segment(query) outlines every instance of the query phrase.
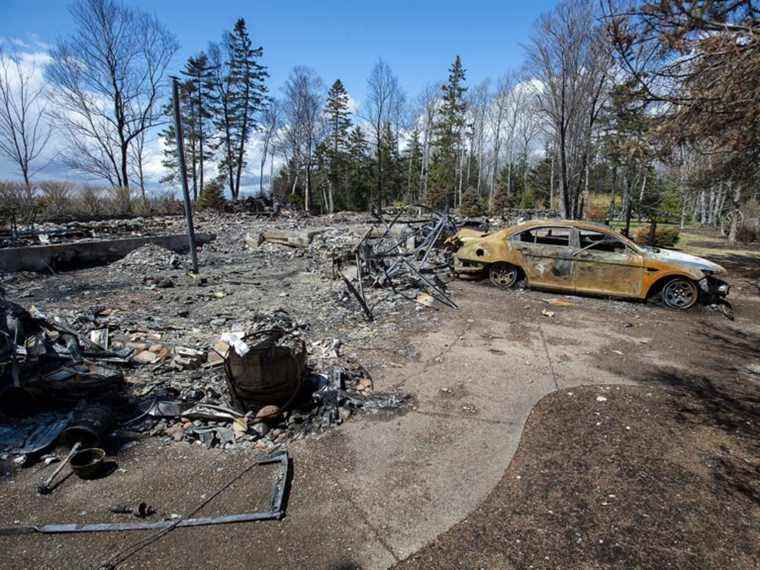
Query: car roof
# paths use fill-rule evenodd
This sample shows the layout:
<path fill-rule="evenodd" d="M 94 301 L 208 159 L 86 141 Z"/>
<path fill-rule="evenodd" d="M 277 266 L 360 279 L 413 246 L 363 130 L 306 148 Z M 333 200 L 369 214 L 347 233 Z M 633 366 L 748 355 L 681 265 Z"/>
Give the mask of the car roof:
<path fill-rule="evenodd" d="M 614 229 L 600 223 L 578 220 L 554 219 L 534 219 L 511 226 L 507 229 L 510 234 L 534 228 L 550 226 L 555 227 L 564 227 L 582 229 L 588 229 L 594 231 L 600 231 L 616 233 Z"/>
<path fill-rule="evenodd" d="M 599 231 L 605 233 L 609 233 L 629 244 L 633 245 L 635 249 L 639 250 L 632 241 L 610 227 L 600 223 L 581 220 L 570 220 L 569 219 L 535 219 L 511 226 L 504 230 L 504 234 L 510 236 L 523 231 L 547 226 L 556 227 L 561 227 L 590 230 L 591 231 Z"/>

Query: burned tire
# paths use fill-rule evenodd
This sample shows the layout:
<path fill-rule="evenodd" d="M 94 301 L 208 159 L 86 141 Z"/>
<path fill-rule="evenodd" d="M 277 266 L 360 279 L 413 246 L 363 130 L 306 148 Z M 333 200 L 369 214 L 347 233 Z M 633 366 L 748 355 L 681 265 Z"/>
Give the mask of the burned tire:
<path fill-rule="evenodd" d="M 686 310 L 692 308 L 697 302 L 699 298 L 699 291 L 697 285 L 692 280 L 685 278 L 676 278 L 667 282 L 663 288 L 661 295 L 663 303 L 670 308 L 680 310 Z"/>
<path fill-rule="evenodd" d="M 518 267 L 504 263 L 497 263 L 489 266 L 488 273 L 490 282 L 495 286 L 501 289 L 507 289 L 514 288 L 520 280 L 520 270 Z"/>

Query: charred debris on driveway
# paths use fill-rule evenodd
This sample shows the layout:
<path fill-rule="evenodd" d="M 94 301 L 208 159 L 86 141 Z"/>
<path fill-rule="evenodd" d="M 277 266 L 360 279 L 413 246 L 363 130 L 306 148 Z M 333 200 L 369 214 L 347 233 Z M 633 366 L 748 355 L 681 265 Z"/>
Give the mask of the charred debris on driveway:
<path fill-rule="evenodd" d="M 66 461 L 81 479 L 108 476 L 120 451 L 150 436 L 167 445 L 188 444 L 269 455 L 286 451 L 289 442 L 323 432 L 357 414 L 403 409 L 409 398 L 401 392 L 376 393 L 370 372 L 345 347 L 375 338 L 387 319 L 434 305 L 457 306 L 445 288 L 451 254 L 441 244 L 463 224 L 446 213 L 417 211 L 416 217 L 404 211 L 378 213 L 358 219 L 337 218 L 322 227 L 286 211 L 275 220 L 240 213 L 201 220 L 220 237 L 200 250 L 201 276 L 189 273 L 185 257 L 149 243 L 108 266 L 89 269 L 85 280 L 62 272 L 40 279 L 33 275 L 4 275 L 0 296 L 0 477 L 32 465 Z M 65 484 L 53 480 L 65 466 L 39 485 L 48 494 Z M 288 279 L 297 274 L 306 277 L 289 287 Z M 169 219 L 164 229 L 170 232 L 178 222 Z M 110 294 L 108 305 L 96 302 Z M 135 288 L 144 296 L 132 299 Z"/>

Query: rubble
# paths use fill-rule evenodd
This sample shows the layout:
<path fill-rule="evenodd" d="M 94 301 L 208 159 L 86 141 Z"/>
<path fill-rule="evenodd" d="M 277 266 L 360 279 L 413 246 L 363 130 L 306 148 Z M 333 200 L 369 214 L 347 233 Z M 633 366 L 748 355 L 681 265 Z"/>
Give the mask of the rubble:
<path fill-rule="evenodd" d="M 31 465 L 61 445 L 69 448 L 79 442 L 117 452 L 143 438 L 155 438 L 163 445 L 194 445 L 231 451 L 276 452 L 295 440 L 316 436 L 363 413 L 385 413 L 406 407 L 409 398 L 402 393 L 376 394 L 367 363 L 358 363 L 352 350 L 376 339 L 397 336 L 400 324 L 433 322 L 436 304 L 455 306 L 445 289 L 448 253 L 439 246 L 458 223 L 447 215 L 430 214 L 427 218 L 345 213 L 313 220 L 284 211 L 275 218 L 246 214 L 199 214 L 198 222 L 221 237 L 199 249 L 200 276 L 188 275 L 188 257 L 150 244 L 107 266 L 47 277 L 22 274 L 0 276 L 0 283 L 11 297 L 29 299 L 27 308 L 3 300 L 0 309 L 0 464 Z M 64 437 L 62 433 L 76 424 L 80 403 L 86 409 L 106 405 L 113 423 L 93 437 Z M 181 218 L 157 222 L 146 219 L 138 232 L 180 230 Z M 346 281 L 359 293 L 373 316 L 371 325 Z M 239 382 L 243 371 L 254 386 Z"/>
<path fill-rule="evenodd" d="M 33 397 L 34 406 L 45 406 L 49 399 L 35 388 L 38 382 L 55 377 L 57 404 L 79 402 L 65 415 L 37 416 L 0 426 L 0 451 L 9 454 L 37 453 L 50 446 L 55 440 L 97 448 L 110 432 L 113 418 L 116 436 L 125 432 L 161 436 L 169 443 L 184 441 L 211 447 L 238 449 L 249 447 L 270 452 L 290 439 L 303 437 L 341 423 L 359 410 L 404 406 L 404 397 L 373 397 L 366 371 L 351 361 L 324 369 L 319 365 L 327 361 L 340 361 L 339 341 L 309 343 L 317 358 L 307 366 L 306 326 L 294 321 L 284 309 L 258 315 L 243 332 L 225 334 L 205 350 L 177 344 L 172 347 L 156 341 L 163 336 L 144 327 L 138 331 L 117 320 L 113 312 L 98 306 L 66 323 L 60 318 L 49 320 L 37 311 L 34 316 L 16 304 L 7 304 L 8 310 L 19 315 L 27 331 L 15 353 L 24 352 L 24 358 L 11 357 L 4 365 L 4 389 L 16 388 Z M 96 373 L 100 366 L 83 355 L 118 362 L 128 373 L 108 368 L 109 373 Z M 64 365 L 37 375 L 37 369 L 53 366 L 43 358 L 54 347 L 56 364 L 62 358 Z M 208 366 L 209 354 L 217 354 L 219 365 Z M 31 345 L 42 343 L 47 349 L 42 352 L 31 350 Z M 89 379 L 88 392 L 82 392 L 82 381 Z M 111 346 L 108 351 L 90 338 Z M 113 413 L 102 401 L 114 403 Z M 33 363 L 30 355 L 40 353 Z M 193 381 L 205 377 L 205 384 Z M 36 427 L 24 431 L 24 424 Z M 201 376 L 178 376 L 197 373 Z"/>

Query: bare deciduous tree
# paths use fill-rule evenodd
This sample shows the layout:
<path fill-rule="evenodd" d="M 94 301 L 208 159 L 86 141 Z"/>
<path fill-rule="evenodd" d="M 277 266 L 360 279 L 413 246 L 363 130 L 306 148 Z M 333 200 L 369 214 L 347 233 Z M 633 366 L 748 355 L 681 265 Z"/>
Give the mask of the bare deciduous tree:
<path fill-rule="evenodd" d="M 368 79 L 368 91 L 364 115 L 369 125 L 376 151 L 376 204 L 378 208 L 382 208 L 384 190 L 383 167 L 383 131 L 388 124 L 397 124 L 403 111 L 404 97 L 397 78 L 393 73 L 389 65 L 382 60 L 378 60 L 372 70 Z M 368 203 L 372 204 L 371 196 Z"/>
<path fill-rule="evenodd" d="M 285 135 L 286 143 L 296 172 L 293 178 L 293 190 L 297 186 L 298 172 L 301 168 L 305 171 L 306 185 L 304 195 L 304 208 L 309 211 L 311 204 L 312 178 L 316 149 L 322 137 L 322 103 L 324 87 L 322 81 L 314 70 L 306 67 L 298 66 L 293 69 L 284 87 L 283 110 L 288 124 Z"/>
<path fill-rule="evenodd" d="M 475 187 L 479 196 L 482 190 L 482 176 L 484 169 L 484 158 L 486 147 L 486 128 L 489 108 L 491 101 L 490 80 L 486 79 L 474 88 L 471 93 L 468 104 L 469 113 L 468 122 L 470 126 L 470 155 L 467 162 L 466 178 L 469 184 L 472 177 L 471 171 L 473 164 L 477 170 Z"/>
<path fill-rule="evenodd" d="M 44 84 L 35 85 L 34 67 L 25 69 L 19 57 L 5 54 L 0 50 L 0 155 L 4 156 L 18 167 L 25 184 L 27 193 L 31 194 L 31 178 L 36 170 L 35 164 L 41 157 L 50 139 L 51 132 L 44 119 L 45 110 L 44 101 Z"/>
<path fill-rule="evenodd" d="M 263 135 L 262 139 L 263 145 L 262 154 L 260 162 L 259 189 L 263 196 L 263 183 L 264 171 L 268 154 L 273 153 L 274 141 L 277 131 L 281 126 L 281 107 L 279 102 L 275 99 L 270 99 L 262 114 L 261 123 L 263 131 Z M 270 189 L 272 185 L 271 174 L 270 175 Z"/>
<path fill-rule="evenodd" d="M 491 171 L 491 176 L 489 198 L 489 208 L 493 207 L 500 157 L 503 144 L 503 130 L 509 114 L 511 103 L 512 92 L 515 86 L 515 75 L 511 72 L 506 72 L 498 81 L 493 103 L 491 110 L 491 127 L 493 131 L 493 163 Z"/>
<path fill-rule="evenodd" d="M 596 19 L 595 4 L 592 0 L 564 0 L 550 12 L 542 16 L 528 48 L 529 69 L 541 86 L 535 93 L 541 109 L 547 118 L 552 137 L 555 142 L 558 161 L 561 204 L 562 217 L 573 218 L 580 216 L 580 198 L 591 150 L 591 137 L 603 104 L 612 63 L 611 52 L 603 30 Z"/>
<path fill-rule="evenodd" d="M 52 110 L 55 125 L 65 133 L 69 146 L 64 162 L 82 173 L 106 180 L 114 187 L 129 187 L 130 146 L 136 138 L 161 120 L 160 100 L 163 90 L 166 69 L 178 47 L 174 36 L 155 17 L 112 0 L 77 0 L 70 9 L 77 30 L 69 37 L 59 41 L 51 51 L 52 61 L 47 68 L 46 75 L 51 84 Z"/>
<path fill-rule="evenodd" d="M 418 98 L 419 116 L 418 120 L 421 124 L 422 138 L 422 167 L 420 173 L 420 192 L 422 196 L 427 196 L 434 122 L 437 109 L 440 103 L 441 83 L 434 83 L 425 87 Z"/>

